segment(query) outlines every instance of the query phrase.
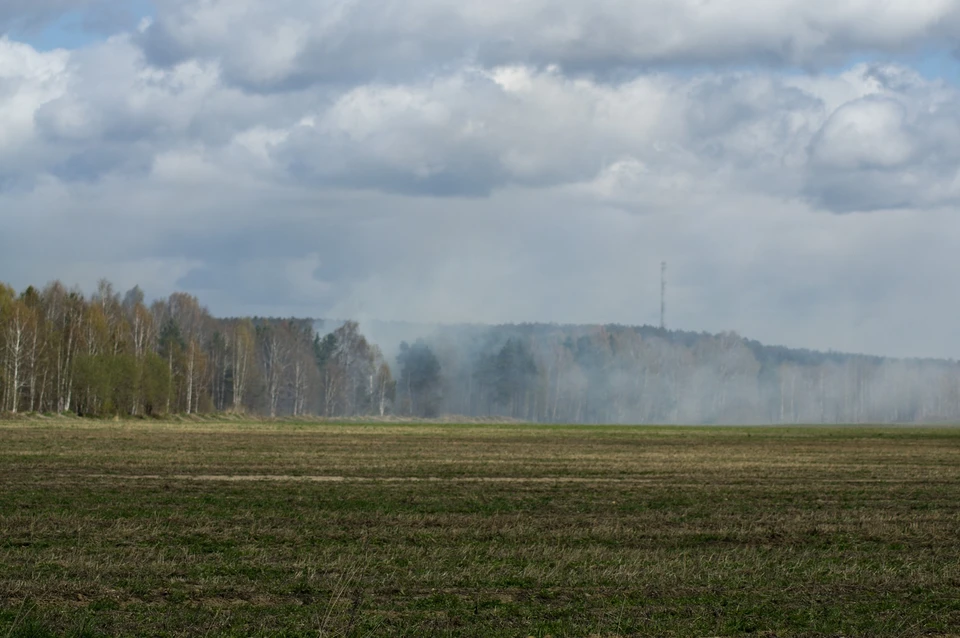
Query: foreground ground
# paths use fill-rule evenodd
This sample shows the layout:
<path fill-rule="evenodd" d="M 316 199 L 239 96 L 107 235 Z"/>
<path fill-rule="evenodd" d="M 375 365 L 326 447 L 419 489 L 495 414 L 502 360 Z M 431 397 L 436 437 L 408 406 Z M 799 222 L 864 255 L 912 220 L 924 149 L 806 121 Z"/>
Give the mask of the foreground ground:
<path fill-rule="evenodd" d="M 415 636 L 813 635 L 908 636 L 957 634 L 960 626 L 960 429 L 731 429 L 539 427 L 495 425 L 141 424 L 0 422 L 0 636 L 192 635 Z"/>

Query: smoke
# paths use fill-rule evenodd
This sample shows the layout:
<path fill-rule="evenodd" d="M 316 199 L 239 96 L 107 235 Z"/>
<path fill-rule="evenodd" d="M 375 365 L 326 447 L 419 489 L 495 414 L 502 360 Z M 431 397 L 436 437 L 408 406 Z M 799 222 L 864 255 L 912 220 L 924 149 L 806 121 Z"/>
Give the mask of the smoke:
<path fill-rule="evenodd" d="M 949 360 L 901 359 L 766 346 L 731 333 L 715 334 L 667 331 L 651 327 L 535 324 L 473 325 L 439 325 L 366 321 L 370 336 L 388 353 L 400 342 L 424 338 L 442 364 L 443 412 L 473 417 L 498 416 L 543 422 L 614 424 L 717 424 L 936 423 L 960 420 L 960 365 Z"/>

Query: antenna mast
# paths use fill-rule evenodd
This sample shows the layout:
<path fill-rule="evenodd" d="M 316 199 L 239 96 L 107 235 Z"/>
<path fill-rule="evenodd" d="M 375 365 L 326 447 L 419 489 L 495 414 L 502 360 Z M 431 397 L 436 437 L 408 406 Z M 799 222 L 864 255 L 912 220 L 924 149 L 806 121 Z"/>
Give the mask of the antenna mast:
<path fill-rule="evenodd" d="M 661 264 L 661 297 L 660 320 L 660 329 L 666 329 L 666 325 L 665 321 L 666 315 L 666 278 L 667 264 L 665 260 Z"/>

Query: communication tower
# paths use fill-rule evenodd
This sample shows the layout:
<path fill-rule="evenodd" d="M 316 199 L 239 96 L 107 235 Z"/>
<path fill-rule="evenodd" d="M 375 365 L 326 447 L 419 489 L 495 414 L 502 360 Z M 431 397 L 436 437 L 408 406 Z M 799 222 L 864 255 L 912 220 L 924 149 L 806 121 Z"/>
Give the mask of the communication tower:
<path fill-rule="evenodd" d="M 660 329 L 666 329 L 666 289 L 667 283 L 666 279 L 667 265 L 666 261 L 661 262 L 661 297 L 660 320 Z"/>

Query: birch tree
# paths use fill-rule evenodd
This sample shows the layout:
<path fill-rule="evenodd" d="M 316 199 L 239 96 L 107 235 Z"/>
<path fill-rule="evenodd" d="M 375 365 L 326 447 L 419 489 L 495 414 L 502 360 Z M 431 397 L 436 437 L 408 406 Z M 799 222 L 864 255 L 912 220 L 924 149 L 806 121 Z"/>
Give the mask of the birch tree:
<path fill-rule="evenodd" d="M 252 323 L 248 320 L 244 320 L 237 323 L 231 330 L 232 338 L 230 342 L 232 390 L 232 408 L 235 413 L 242 413 L 244 409 L 244 402 L 249 382 L 251 367 L 253 363 L 255 343 L 255 333 Z"/>

